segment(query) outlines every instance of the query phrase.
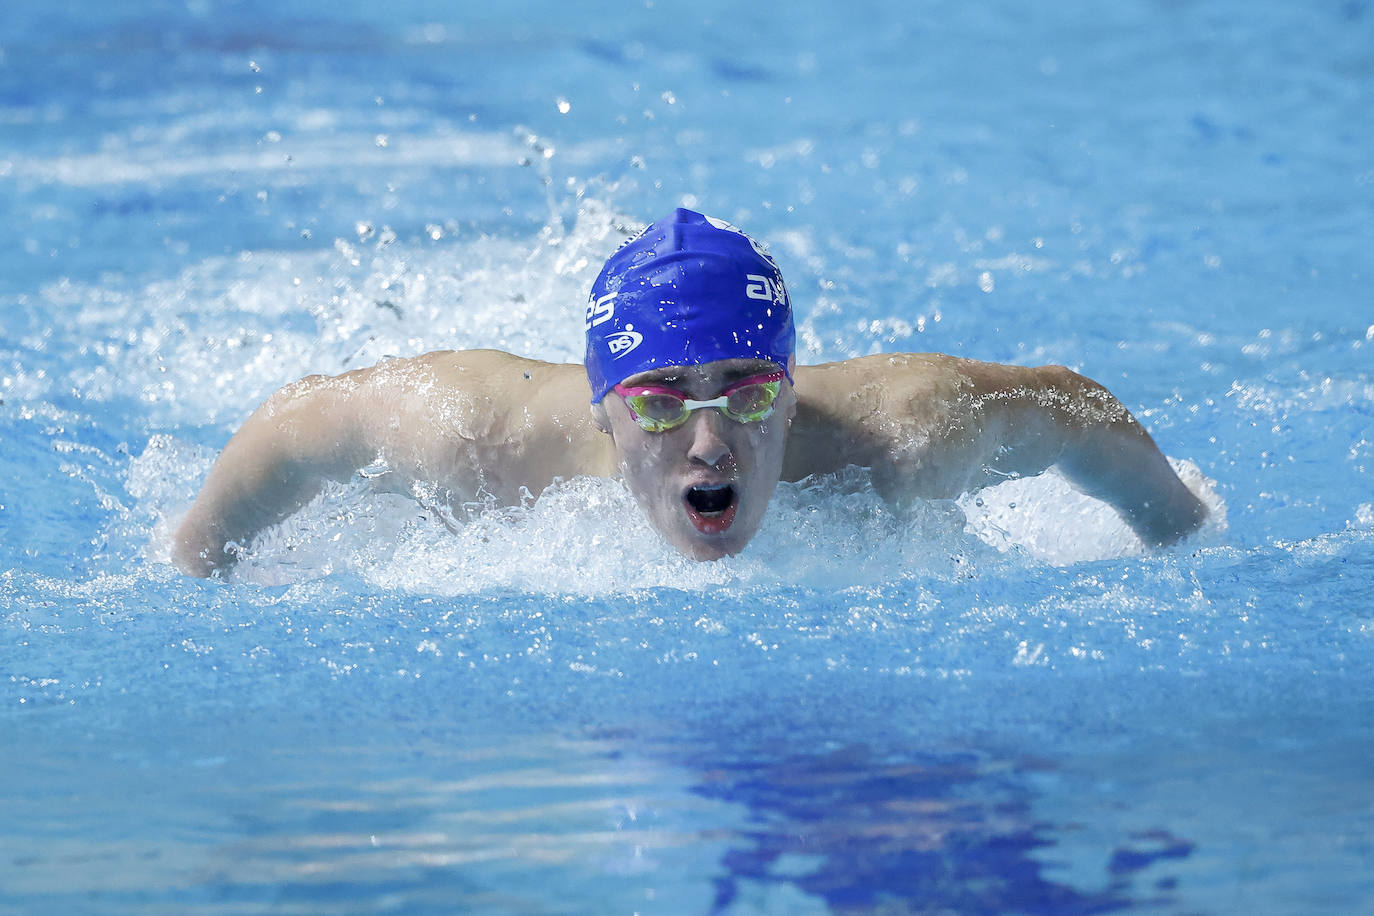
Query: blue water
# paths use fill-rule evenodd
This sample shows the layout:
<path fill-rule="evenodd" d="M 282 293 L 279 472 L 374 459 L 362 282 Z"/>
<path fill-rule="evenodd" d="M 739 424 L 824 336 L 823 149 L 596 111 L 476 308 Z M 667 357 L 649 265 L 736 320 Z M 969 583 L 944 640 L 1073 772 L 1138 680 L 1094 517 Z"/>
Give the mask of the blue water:
<path fill-rule="evenodd" d="M 451 3 L 10 3 L 0 10 L 0 680 L 0 912 L 133 913 L 1357 912 L 1374 898 L 1374 258 L 1374 7 L 1367 3 L 1133 2 L 1114 3 L 558 4 L 518 0 L 473 13 Z M 729 219 L 769 242 L 793 289 L 803 362 L 921 349 L 1024 364 L 1064 363 L 1107 384 L 1144 422 L 1214 513 L 1208 528 L 1176 549 L 1146 554 L 1112 515 L 1050 475 L 894 515 L 858 471 L 780 489 L 761 534 L 739 558 L 691 565 L 659 543 L 617 481 L 569 480 L 520 508 L 462 507 L 458 536 L 412 502 L 340 485 L 265 536 L 227 581 L 189 581 L 167 564 L 169 534 L 228 435 L 281 383 L 435 348 L 493 346 L 552 360 L 578 360 L 582 297 L 601 261 L 629 228 L 684 203 Z"/>

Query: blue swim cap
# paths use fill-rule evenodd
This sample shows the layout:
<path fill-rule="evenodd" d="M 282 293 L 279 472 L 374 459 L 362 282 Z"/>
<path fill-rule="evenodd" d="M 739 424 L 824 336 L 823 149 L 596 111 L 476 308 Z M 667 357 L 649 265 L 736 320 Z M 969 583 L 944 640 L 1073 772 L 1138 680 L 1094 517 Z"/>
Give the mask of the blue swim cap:
<path fill-rule="evenodd" d="M 728 223 L 685 209 L 677 209 L 671 216 L 654 223 L 612 255 L 593 284 L 586 312 L 586 370 L 595 404 L 616 384 L 635 374 L 660 367 L 698 365 L 724 359 L 751 358 L 773 361 L 787 371 L 794 349 L 794 329 L 787 292 L 777 266 L 760 245 Z"/>

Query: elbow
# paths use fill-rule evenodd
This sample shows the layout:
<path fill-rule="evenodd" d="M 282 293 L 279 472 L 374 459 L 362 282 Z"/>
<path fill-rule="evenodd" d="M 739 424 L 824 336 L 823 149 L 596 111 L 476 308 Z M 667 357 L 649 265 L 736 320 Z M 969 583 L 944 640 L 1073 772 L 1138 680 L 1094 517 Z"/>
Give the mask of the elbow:
<path fill-rule="evenodd" d="M 1063 406 L 1080 415 L 1080 419 L 1099 423 L 1105 421 L 1118 421 L 1130 415 L 1117 398 L 1102 384 L 1062 365 L 1048 365 L 1034 369 L 1043 391 L 1048 392 Z"/>
<path fill-rule="evenodd" d="M 1130 525 L 1143 542 L 1152 547 L 1167 547 L 1177 543 L 1200 529 L 1211 513 L 1206 505 L 1181 483 L 1167 497 L 1147 502 L 1142 509 L 1127 519 Z"/>
<path fill-rule="evenodd" d="M 208 556 L 208 552 L 203 550 L 197 551 L 182 544 L 177 544 L 174 548 L 172 554 L 173 565 L 184 574 L 190 576 L 198 578 L 209 578 L 218 567 Z"/>
<path fill-rule="evenodd" d="M 174 536 L 171 554 L 172 563 L 184 574 L 198 578 L 208 578 L 216 571 L 232 564 L 232 556 L 224 551 L 223 541 L 217 542 L 206 526 L 198 523 L 192 513 L 181 524 Z"/>

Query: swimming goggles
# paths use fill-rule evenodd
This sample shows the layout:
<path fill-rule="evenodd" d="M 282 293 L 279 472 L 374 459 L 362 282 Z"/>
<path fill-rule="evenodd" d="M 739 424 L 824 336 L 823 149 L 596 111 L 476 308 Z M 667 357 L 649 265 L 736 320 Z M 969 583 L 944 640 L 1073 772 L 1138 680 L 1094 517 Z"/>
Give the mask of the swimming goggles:
<path fill-rule="evenodd" d="M 637 425 L 649 432 L 666 432 L 684 424 L 689 419 L 691 411 L 716 406 L 729 418 L 739 423 L 758 423 L 771 415 L 785 374 L 782 370 L 745 378 L 722 390 L 717 398 L 706 400 L 692 400 L 681 391 L 667 387 L 614 385 L 614 391 L 622 397 Z"/>

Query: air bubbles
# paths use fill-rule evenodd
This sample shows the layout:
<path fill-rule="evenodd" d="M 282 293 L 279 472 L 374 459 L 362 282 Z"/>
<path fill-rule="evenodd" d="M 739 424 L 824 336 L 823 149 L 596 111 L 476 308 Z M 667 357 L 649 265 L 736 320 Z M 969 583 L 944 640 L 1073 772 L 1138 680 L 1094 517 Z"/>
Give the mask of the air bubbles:
<path fill-rule="evenodd" d="M 384 456 L 378 455 L 374 460 L 357 472 L 365 479 L 373 479 L 381 477 L 392 472 L 392 468 L 387 461 Z"/>

